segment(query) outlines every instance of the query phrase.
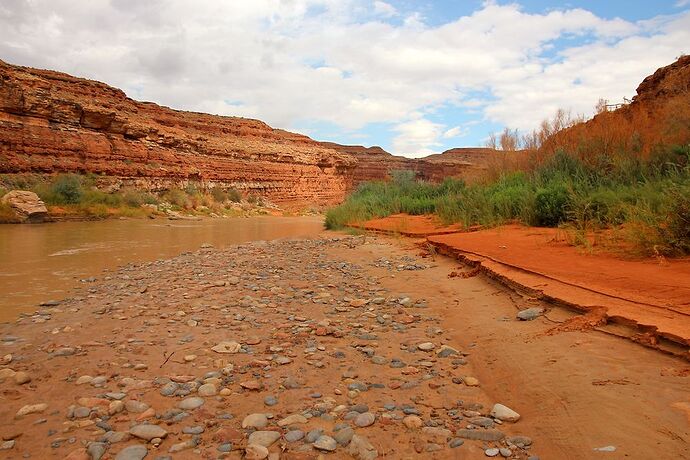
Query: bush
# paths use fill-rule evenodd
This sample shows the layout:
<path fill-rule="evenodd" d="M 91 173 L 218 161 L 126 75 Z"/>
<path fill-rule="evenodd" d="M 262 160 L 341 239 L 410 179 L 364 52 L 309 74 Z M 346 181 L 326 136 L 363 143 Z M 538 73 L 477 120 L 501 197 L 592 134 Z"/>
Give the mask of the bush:
<path fill-rule="evenodd" d="M 235 203 L 237 203 L 241 202 L 242 198 L 242 196 L 238 189 L 232 188 L 227 191 L 227 196 L 229 200 Z"/>
<path fill-rule="evenodd" d="M 188 195 L 182 190 L 176 187 L 173 187 L 166 191 L 163 198 L 170 203 L 170 204 L 179 208 L 187 208 L 191 207 L 191 204 Z"/>
<path fill-rule="evenodd" d="M 45 197 L 44 201 L 51 204 L 78 204 L 81 200 L 84 193 L 80 177 L 74 174 L 66 174 L 57 176 L 48 189 L 48 193 Z"/>
<path fill-rule="evenodd" d="M 565 184 L 560 182 L 555 182 L 550 184 L 546 187 L 537 189 L 535 196 L 534 207 L 534 223 L 538 226 L 556 226 L 566 220 L 568 210 L 569 196 L 568 190 Z"/>

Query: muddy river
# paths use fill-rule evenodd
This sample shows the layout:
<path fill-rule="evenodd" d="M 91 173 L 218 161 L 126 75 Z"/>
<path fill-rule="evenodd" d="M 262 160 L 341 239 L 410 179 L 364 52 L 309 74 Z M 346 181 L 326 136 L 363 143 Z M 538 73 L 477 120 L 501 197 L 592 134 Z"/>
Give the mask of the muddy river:
<path fill-rule="evenodd" d="M 264 240 L 315 235 L 323 230 L 323 220 L 318 217 L 251 217 L 253 218 L 207 219 L 196 221 L 137 220 L 113 220 L 90 222 L 70 222 L 29 225 L 0 225 L 0 321 L 12 321 L 19 313 L 35 311 L 40 302 L 66 297 L 75 286 L 106 275 L 110 269 L 132 262 L 139 262 L 171 257 L 186 251 L 197 250 L 204 242 L 218 247 L 256 240 Z"/>

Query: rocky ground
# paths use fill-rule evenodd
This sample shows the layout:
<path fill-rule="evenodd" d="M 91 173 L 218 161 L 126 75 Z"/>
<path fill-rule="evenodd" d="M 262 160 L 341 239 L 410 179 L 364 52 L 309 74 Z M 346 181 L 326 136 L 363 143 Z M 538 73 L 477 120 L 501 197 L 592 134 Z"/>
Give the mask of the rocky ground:
<path fill-rule="evenodd" d="M 371 242 L 362 237 L 325 237 L 321 239 L 251 243 L 220 250 L 208 246 L 169 260 L 124 267 L 97 280 L 73 298 L 45 304 L 34 314 L 0 326 L 2 352 L 0 422 L 1 458 L 137 459 L 190 458 L 306 459 L 317 458 L 479 458 L 488 457 L 536 458 L 541 441 L 522 426 L 519 414 L 487 395 L 473 369 L 474 341 L 460 342 L 449 335 L 431 300 L 410 294 L 399 282 L 395 291 L 381 280 L 422 273 L 435 265 L 431 259 L 399 254 L 383 257 L 361 252 Z M 356 262 L 344 255 L 360 252 Z"/>

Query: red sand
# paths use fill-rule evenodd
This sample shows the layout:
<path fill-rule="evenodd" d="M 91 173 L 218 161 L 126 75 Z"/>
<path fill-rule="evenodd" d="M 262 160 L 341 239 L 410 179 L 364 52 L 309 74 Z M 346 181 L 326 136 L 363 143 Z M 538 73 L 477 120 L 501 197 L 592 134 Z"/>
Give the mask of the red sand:
<path fill-rule="evenodd" d="M 462 226 L 455 224 L 448 226 L 443 226 L 439 220 L 433 216 L 412 216 L 404 214 L 397 214 L 379 219 L 373 219 L 363 223 L 356 223 L 351 225 L 351 227 L 363 229 L 370 231 L 386 233 L 393 233 L 413 237 L 424 237 L 432 235 L 440 235 L 454 233 L 462 231 Z"/>
<path fill-rule="evenodd" d="M 427 239 L 441 252 L 457 256 L 469 263 L 479 263 L 485 271 L 504 282 L 527 290 L 551 300 L 567 304 L 584 311 L 605 309 L 606 317 L 617 322 L 639 326 L 642 330 L 690 346 L 690 259 L 670 260 L 622 260 L 606 254 L 588 254 L 566 243 L 558 229 L 536 228 L 512 225 L 469 233 L 436 234 L 432 228 Z M 432 219 L 416 216 L 393 216 L 388 225 L 423 230 L 434 224 Z M 367 228 L 375 226 L 383 230 L 386 226 L 385 219 L 365 223 Z M 424 236 L 419 230 L 413 236 Z"/>

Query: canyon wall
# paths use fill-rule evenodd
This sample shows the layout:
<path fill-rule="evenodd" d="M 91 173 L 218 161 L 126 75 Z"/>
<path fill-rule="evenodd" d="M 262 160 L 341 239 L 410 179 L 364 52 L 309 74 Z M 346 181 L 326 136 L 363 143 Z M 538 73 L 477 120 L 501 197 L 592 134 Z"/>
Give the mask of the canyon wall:
<path fill-rule="evenodd" d="M 363 181 L 387 179 L 392 170 L 414 170 L 421 179 L 440 183 L 445 177 L 460 177 L 470 180 L 481 174 L 498 152 L 488 149 L 455 149 L 418 160 L 392 155 L 377 147 L 346 146 L 313 140 L 305 136 L 273 128 L 257 120 L 180 111 L 128 98 L 123 91 L 98 82 L 75 77 L 62 73 L 16 66 L 0 61 L 0 174 L 23 174 L 88 173 L 96 175 L 99 186 L 108 189 L 131 186 L 152 191 L 160 191 L 193 183 L 206 187 L 236 188 L 245 194 L 261 195 L 276 203 L 303 205 L 326 205 L 340 202 L 352 188 Z"/>
<path fill-rule="evenodd" d="M 97 174 L 111 186 L 130 185 L 151 190 L 161 190 L 174 186 L 184 186 L 191 181 L 210 187 L 236 188 L 247 194 L 254 193 L 279 203 L 298 203 L 329 204 L 341 201 L 351 186 L 352 172 L 357 162 L 350 156 L 324 147 L 308 137 L 271 128 L 261 121 L 180 111 L 130 99 L 122 91 L 104 84 L 55 72 L 13 66 L 0 61 L 0 174 L 77 172 Z"/>
<path fill-rule="evenodd" d="M 667 66 L 660 68 L 644 79 L 637 89 L 631 103 L 624 105 L 616 110 L 604 111 L 589 120 L 558 132 L 545 141 L 541 151 L 550 154 L 562 148 L 570 152 L 576 152 L 585 159 L 594 159 L 602 155 L 614 155 L 621 152 L 625 155 L 635 154 L 645 157 L 668 146 L 679 145 L 688 145 L 690 141 L 690 56 L 681 56 L 678 60 Z"/>

